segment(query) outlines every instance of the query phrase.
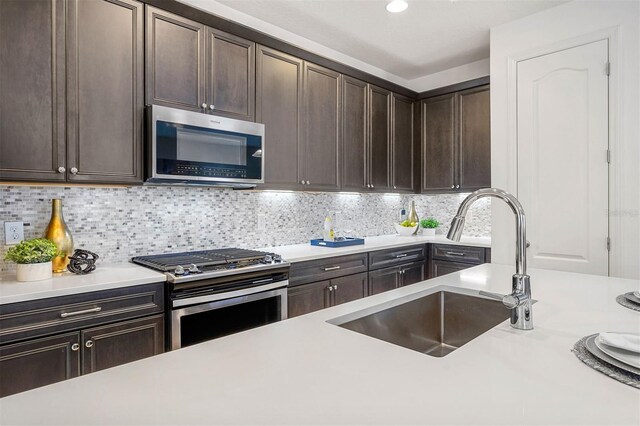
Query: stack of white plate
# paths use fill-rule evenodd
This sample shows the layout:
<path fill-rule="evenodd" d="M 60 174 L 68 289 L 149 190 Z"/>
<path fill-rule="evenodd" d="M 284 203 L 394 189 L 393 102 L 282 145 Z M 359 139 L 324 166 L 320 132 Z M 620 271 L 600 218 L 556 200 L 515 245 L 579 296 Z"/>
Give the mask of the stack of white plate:
<path fill-rule="evenodd" d="M 594 356 L 614 366 L 636 375 L 640 376 L 640 334 L 624 333 L 617 333 L 608 332 L 593 335 L 586 339 L 585 346 Z"/>
<path fill-rule="evenodd" d="M 630 292 L 626 293 L 623 295 L 626 300 L 632 303 L 640 306 L 640 291 L 633 291 L 635 292 Z"/>

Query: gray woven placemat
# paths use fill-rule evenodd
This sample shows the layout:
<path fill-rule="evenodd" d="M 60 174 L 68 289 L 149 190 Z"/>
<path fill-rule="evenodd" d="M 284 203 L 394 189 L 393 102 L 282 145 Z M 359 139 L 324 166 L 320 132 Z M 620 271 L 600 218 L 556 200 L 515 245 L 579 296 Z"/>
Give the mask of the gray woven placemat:
<path fill-rule="evenodd" d="M 640 389 L 640 376 L 626 371 L 605 362 L 596 357 L 588 351 L 584 343 L 590 336 L 586 336 L 576 342 L 572 350 L 573 353 L 584 363 L 590 367 L 624 384 Z"/>
<path fill-rule="evenodd" d="M 616 301 L 621 305 L 625 307 L 636 311 L 640 311 L 640 304 L 636 304 L 632 302 L 625 298 L 625 294 L 617 296 Z"/>

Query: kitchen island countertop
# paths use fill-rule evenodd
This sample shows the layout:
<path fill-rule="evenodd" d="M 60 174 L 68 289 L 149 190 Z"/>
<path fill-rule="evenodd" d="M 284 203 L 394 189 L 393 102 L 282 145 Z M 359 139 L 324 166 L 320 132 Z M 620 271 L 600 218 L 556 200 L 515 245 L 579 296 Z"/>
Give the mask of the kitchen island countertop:
<path fill-rule="evenodd" d="M 507 320 L 443 358 L 436 358 L 347 330 L 326 321 L 377 305 L 397 303 L 398 299 L 445 289 L 472 294 L 484 290 L 504 293 L 510 290 L 512 266 L 486 264 L 292 319 L 0 399 L 0 424 L 54 424 L 77 425 L 110 424 L 447 424 L 600 424 L 640 425 L 640 391 L 616 381 L 584 365 L 570 350 L 579 338 L 599 331 L 640 332 L 640 314 L 616 304 L 615 297 L 622 293 L 640 289 L 640 281 L 542 270 L 530 270 L 534 298 L 539 301 L 533 306 L 534 331 L 514 330 Z"/>

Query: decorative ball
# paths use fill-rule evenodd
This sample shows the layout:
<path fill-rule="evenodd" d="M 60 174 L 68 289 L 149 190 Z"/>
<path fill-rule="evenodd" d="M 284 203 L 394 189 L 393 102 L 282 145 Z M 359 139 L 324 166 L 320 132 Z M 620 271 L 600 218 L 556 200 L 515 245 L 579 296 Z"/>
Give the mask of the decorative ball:
<path fill-rule="evenodd" d="M 73 252 L 73 256 L 69 256 L 70 261 L 67 268 L 70 272 L 77 274 L 88 274 L 96 269 L 95 261 L 100 257 L 98 255 L 90 251 L 81 249 L 77 249 Z"/>

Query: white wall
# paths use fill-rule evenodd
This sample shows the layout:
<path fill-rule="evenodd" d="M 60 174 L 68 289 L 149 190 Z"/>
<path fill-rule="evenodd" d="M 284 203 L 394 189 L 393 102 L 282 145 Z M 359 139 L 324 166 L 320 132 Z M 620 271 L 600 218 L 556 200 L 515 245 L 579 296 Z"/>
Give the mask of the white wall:
<path fill-rule="evenodd" d="M 640 28 L 640 1 L 584 1 L 576 0 L 491 29 L 491 53 L 490 57 L 491 85 L 492 185 L 517 194 L 517 171 L 515 113 L 515 79 L 510 79 L 514 74 L 515 59 L 542 54 L 553 45 L 575 46 L 575 40 L 597 34 L 610 39 L 610 58 L 612 65 L 610 84 L 610 146 L 612 153 L 610 172 L 610 234 L 612 241 L 610 276 L 640 279 Z M 492 260 L 497 263 L 514 263 L 514 224 L 510 211 L 499 203 L 492 203 Z"/>

